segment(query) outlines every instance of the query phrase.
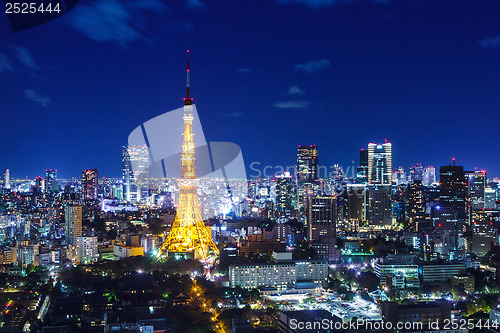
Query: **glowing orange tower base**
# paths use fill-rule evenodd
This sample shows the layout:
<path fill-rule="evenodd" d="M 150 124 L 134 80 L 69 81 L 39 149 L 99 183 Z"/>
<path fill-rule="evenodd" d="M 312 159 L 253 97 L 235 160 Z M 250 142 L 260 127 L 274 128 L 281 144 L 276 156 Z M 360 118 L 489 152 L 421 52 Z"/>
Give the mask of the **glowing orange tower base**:
<path fill-rule="evenodd" d="M 189 68 L 189 60 L 188 58 L 187 69 L 187 98 L 184 99 L 184 124 L 183 141 L 181 159 L 181 179 L 179 179 L 179 200 L 175 220 L 167 237 L 157 254 L 157 258 L 161 258 L 169 255 L 169 253 L 193 253 L 195 259 L 199 259 L 203 260 L 208 258 L 210 248 L 218 255 L 219 251 L 213 241 L 208 227 L 206 227 L 202 219 L 199 204 L 197 190 L 199 181 L 196 177 L 195 170 L 195 149 L 192 126 L 193 118 L 193 101 L 190 97 Z"/>

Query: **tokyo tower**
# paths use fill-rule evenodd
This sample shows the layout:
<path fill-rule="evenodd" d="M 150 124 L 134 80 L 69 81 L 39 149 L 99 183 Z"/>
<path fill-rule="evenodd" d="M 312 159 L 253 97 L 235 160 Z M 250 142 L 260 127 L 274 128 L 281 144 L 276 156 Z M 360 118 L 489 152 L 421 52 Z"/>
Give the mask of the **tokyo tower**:
<path fill-rule="evenodd" d="M 184 127 L 181 160 L 181 177 L 178 182 L 179 186 L 179 200 L 176 215 L 170 231 L 157 254 L 158 259 L 171 255 L 180 254 L 192 254 L 194 259 L 198 259 L 203 260 L 208 258 L 210 249 L 218 255 L 219 251 L 212 239 L 209 227 L 205 226 L 200 211 L 197 190 L 199 181 L 196 177 L 195 168 L 195 145 L 193 139 L 193 100 L 190 96 L 190 80 L 189 51 L 188 49 L 187 74 L 187 95 L 184 99 L 184 113 L 183 117 L 184 123 Z"/>

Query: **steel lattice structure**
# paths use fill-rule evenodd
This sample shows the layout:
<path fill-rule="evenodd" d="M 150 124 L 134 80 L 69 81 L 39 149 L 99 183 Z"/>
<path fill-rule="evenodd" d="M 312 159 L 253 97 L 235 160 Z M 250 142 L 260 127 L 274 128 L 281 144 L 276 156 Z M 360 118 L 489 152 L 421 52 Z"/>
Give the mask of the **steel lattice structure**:
<path fill-rule="evenodd" d="M 184 124 L 183 141 L 181 159 L 181 178 L 179 181 L 179 200 L 176 215 L 170 231 L 157 254 L 157 258 L 165 257 L 169 252 L 178 253 L 194 253 L 194 259 L 206 259 L 209 255 L 210 248 L 218 255 L 219 251 L 212 239 L 211 234 L 205 225 L 200 212 L 197 191 L 199 181 L 196 177 L 195 168 L 195 146 L 193 138 L 193 100 L 190 96 L 190 83 L 189 78 L 190 70 L 188 57 L 187 68 L 187 96 L 184 100 Z"/>

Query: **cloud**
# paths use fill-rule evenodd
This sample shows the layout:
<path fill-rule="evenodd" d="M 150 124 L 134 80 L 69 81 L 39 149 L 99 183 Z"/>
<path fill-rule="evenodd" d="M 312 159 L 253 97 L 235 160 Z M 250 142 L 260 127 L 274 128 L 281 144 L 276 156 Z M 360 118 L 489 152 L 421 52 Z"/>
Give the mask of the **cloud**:
<path fill-rule="evenodd" d="M 356 0 L 277 0 L 278 3 L 283 4 L 289 4 L 293 3 L 295 4 L 304 5 L 312 9 L 317 9 L 325 7 L 332 7 L 338 4 L 344 3 L 347 4 L 353 3 Z M 374 3 L 379 4 L 387 4 L 392 0 L 372 0 Z"/>
<path fill-rule="evenodd" d="M 275 107 L 283 109 L 300 109 L 307 108 L 313 104 L 311 102 L 303 101 L 278 101 L 273 104 L 274 108 Z"/>
<path fill-rule="evenodd" d="M 323 7 L 331 7 L 339 3 L 350 3 L 353 1 L 351 0 L 278 0 L 278 3 L 285 4 L 294 3 L 298 4 L 305 5 L 313 9 L 317 9 Z"/>
<path fill-rule="evenodd" d="M 144 27 L 140 24 L 142 11 L 148 11 L 156 13 L 163 12 L 166 8 L 162 3 L 156 0 L 121 2 L 114 0 L 100 0 L 89 4 L 79 4 L 72 13 L 70 17 L 70 25 L 77 30 L 92 39 L 99 42 L 115 42 L 123 46 L 130 42 L 142 39 L 146 39 L 142 33 Z"/>
<path fill-rule="evenodd" d="M 33 70 L 39 70 L 40 68 L 35 62 L 29 50 L 23 47 L 10 45 L 10 48 L 14 51 L 14 55 L 18 62 L 28 69 Z"/>
<path fill-rule="evenodd" d="M 14 68 L 11 61 L 8 56 L 4 53 L 0 52 L 0 73 L 6 72 L 14 70 Z"/>
<path fill-rule="evenodd" d="M 322 58 L 322 59 L 310 61 L 304 64 L 297 64 L 294 66 L 294 70 L 301 71 L 303 71 L 307 73 L 311 73 L 331 66 L 331 62 L 327 59 L 326 58 Z"/>
<path fill-rule="evenodd" d="M 305 91 L 300 89 L 298 86 L 294 85 L 292 85 L 288 90 L 287 94 L 290 95 L 297 95 L 299 96 L 304 94 L 305 92 Z"/>
<path fill-rule="evenodd" d="M 239 68 L 238 71 L 238 73 L 242 74 L 246 73 L 250 73 L 253 71 L 249 68 Z"/>
<path fill-rule="evenodd" d="M 49 98 L 41 95 L 35 91 L 31 89 L 27 89 L 24 91 L 24 95 L 27 99 L 37 103 L 41 105 L 42 107 L 47 108 L 48 104 L 52 101 Z"/>
<path fill-rule="evenodd" d="M 236 112 L 231 112 L 223 114 L 221 115 L 225 117 L 235 118 L 239 118 L 243 116 L 243 113 L 238 111 L 234 111 Z"/>
<path fill-rule="evenodd" d="M 193 31 L 194 29 L 194 27 L 192 23 L 188 21 L 183 21 L 185 22 L 172 22 L 168 24 L 167 29 L 167 30 L 171 32 L 180 31 Z"/>
<path fill-rule="evenodd" d="M 497 37 L 490 37 L 482 40 L 478 42 L 481 47 L 486 48 L 493 48 L 499 46 L 500 46 L 500 36 L 495 36 Z"/>
<path fill-rule="evenodd" d="M 205 8 L 207 7 L 202 1 L 198 0 L 186 0 L 186 4 L 188 8 Z"/>
<path fill-rule="evenodd" d="M 239 74 L 242 74 L 255 73 L 261 74 L 265 73 L 259 68 L 254 69 L 252 68 L 238 68 L 238 70 L 237 70 Z"/>

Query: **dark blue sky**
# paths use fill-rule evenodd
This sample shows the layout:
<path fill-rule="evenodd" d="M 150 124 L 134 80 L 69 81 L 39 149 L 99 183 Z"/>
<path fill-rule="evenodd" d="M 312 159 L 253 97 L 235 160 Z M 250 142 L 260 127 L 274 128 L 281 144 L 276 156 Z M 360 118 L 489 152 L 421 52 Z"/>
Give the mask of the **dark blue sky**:
<path fill-rule="evenodd" d="M 329 165 L 336 163 L 346 166 L 358 163 L 358 150 L 371 142 L 392 141 L 394 167 L 420 163 L 439 167 L 454 158 L 468 169 L 486 169 L 491 177 L 500 175 L 500 1 L 372 0 L 329 0 L 209 1 L 195 0 L 174 2 L 98 0 L 80 3 L 74 10 L 51 22 L 19 33 L 11 33 L 6 15 L 0 14 L 0 105 L 2 116 L 0 169 L 10 168 L 12 177 L 38 176 L 49 168 L 57 168 L 61 177 L 79 176 L 82 169 L 97 168 L 101 175 L 112 177 L 121 175 L 121 148 L 134 128 L 153 117 L 181 106 L 185 82 L 185 49 L 191 49 L 192 91 L 208 141 L 229 141 L 240 145 L 247 166 L 255 160 L 265 165 L 294 165 L 297 144 L 318 144 L 320 164 Z"/>

